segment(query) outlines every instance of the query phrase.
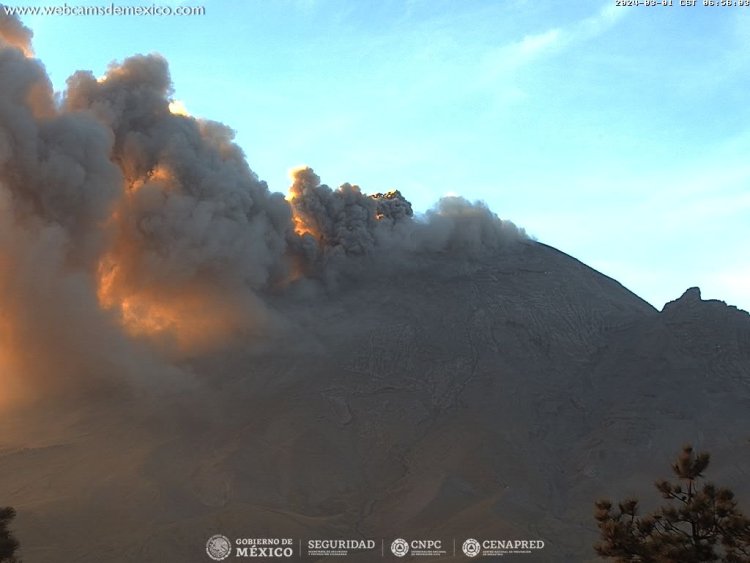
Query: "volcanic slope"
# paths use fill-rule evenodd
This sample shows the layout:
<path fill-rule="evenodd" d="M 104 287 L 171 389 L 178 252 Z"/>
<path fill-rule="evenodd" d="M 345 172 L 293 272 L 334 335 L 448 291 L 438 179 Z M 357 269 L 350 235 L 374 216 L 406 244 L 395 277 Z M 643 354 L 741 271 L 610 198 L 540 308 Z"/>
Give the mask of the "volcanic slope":
<path fill-rule="evenodd" d="M 215 532 L 235 537 L 349 538 L 360 537 L 543 539 L 546 547 L 523 561 L 593 561 L 593 501 L 599 496 L 657 498 L 651 483 L 658 477 L 669 477 L 669 462 L 684 441 L 713 453 L 710 477 L 735 489 L 742 505 L 750 505 L 746 468 L 750 466 L 750 315 L 719 301 L 703 301 L 694 288 L 660 312 L 611 279 L 559 251 L 532 240 L 516 240 L 498 249 L 468 256 L 448 252 L 415 254 L 396 267 L 383 258 L 324 287 L 292 288 L 265 298 L 280 321 L 264 345 L 240 346 L 186 363 L 195 375 L 193 384 L 155 398 L 140 393 L 79 405 L 64 404 L 15 415 L 4 427 L 2 438 L 0 498 L 18 509 L 17 534 L 28 562 L 65 561 L 205 561 L 205 540 Z M 351 560 L 374 560 L 371 554 Z"/>

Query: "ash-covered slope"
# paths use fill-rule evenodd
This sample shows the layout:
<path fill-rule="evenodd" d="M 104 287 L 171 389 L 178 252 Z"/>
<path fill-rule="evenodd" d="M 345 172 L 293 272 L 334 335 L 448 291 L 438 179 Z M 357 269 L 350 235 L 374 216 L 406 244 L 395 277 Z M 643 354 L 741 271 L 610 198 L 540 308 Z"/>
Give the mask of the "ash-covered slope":
<path fill-rule="evenodd" d="M 47 427 L 28 448 L 2 451 L 0 498 L 19 509 L 18 531 L 27 561 L 101 561 L 203 561 L 205 539 L 212 533 L 256 537 L 467 537 L 544 539 L 546 548 L 528 561 L 583 561 L 591 558 L 596 531 L 591 515 L 594 498 L 629 493 L 653 499 L 652 481 L 667 474 L 669 460 L 682 442 L 690 441 L 714 454 L 711 476 L 735 488 L 745 505 L 750 497 L 743 471 L 750 460 L 748 429 L 750 366 L 750 317 L 720 302 L 703 302 L 694 289 L 660 313 L 615 282 L 549 246 L 529 241 L 521 241 L 468 259 L 447 253 L 420 254 L 407 269 L 341 280 L 336 290 L 311 299 L 308 293 L 271 300 L 280 316 L 298 321 L 282 329 L 283 340 L 252 352 L 238 348 L 191 364 L 199 377 L 195 387 L 147 404 L 137 396 L 82 413 L 71 408 L 54 412 L 58 437 L 51 438 Z"/>

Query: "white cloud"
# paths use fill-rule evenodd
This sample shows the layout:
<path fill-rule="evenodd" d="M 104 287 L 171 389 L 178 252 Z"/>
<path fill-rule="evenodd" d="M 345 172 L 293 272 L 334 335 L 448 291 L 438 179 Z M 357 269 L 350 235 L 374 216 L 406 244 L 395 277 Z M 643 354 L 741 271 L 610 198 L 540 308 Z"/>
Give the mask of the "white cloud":
<path fill-rule="evenodd" d="M 596 37 L 607 31 L 626 15 L 628 10 L 621 7 L 616 7 L 614 2 L 609 2 L 595 15 L 581 21 L 570 30 L 571 40 L 585 40 Z"/>
<path fill-rule="evenodd" d="M 533 61 L 543 55 L 578 42 L 585 41 L 596 37 L 607 31 L 623 18 L 626 10 L 618 9 L 611 3 L 607 3 L 599 12 L 594 15 L 579 21 L 566 28 L 555 27 L 544 32 L 526 35 L 520 40 L 495 49 L 486 55 L 486 64 L 493 65 L 499 69 L 511 69 L 518 68 Z"/>
<path fill-rule="evenodd" d="M 494 80 L 499 77 L 529 64 L 547 52 L 552 51 L 558 47 L 563 35 L 559 29 L 551 29 L 543 33 L 526 35 L 521 40 L 490 50 L 483 58 L 482 65 L 485 70 L 481 73 L 485 79 Z"/>
<path fill-rule="evenodd" d="M 479 71 L 479 82 L 484 86 L 497 87 L 500 94 L 498 102 L 503 104 L 525 98 L 524 92 L 507 82 L 516 71 L 524 68 L 545 57 L 562 51 L 575 45 L 592 39 L 606 32 L 624 17 L 626 10 L 618 9 L 611 3 L 607 3 L 595 14 L 565 27 L 554 27 L 542 32 L 523 35 L 522 39 L 488 50 L 480 60 Z M 513 95 L 508 95 L 509 90 L 513 90 Z"/>

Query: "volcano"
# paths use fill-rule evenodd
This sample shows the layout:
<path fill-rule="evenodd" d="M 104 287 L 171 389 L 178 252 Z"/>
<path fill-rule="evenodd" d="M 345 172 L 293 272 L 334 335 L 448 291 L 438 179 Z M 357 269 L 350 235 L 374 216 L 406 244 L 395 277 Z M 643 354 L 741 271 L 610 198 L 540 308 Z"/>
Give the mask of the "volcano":
<path fill-rule="evenodd" d="M 439 559 L 462 561 L 482 542 L 526 542 L 530 553 L 507 555 L 529 561 L 593 561 L 595 499 L 634 494 L 644 499 L 685 441 L 713 454 L 711 477 L 749 500 L 750 315 L 719 301 L 704 301 L 696 287 L 659 311 L 613 280 L 536 239 L 479 203 L 449 195 L 420 215 L 398 189 L 369 195 L 353 183 L 330 189 L 308 166 L 294 170 L 289 194 L 272 193 L 250 168 L 229 127 L 175 110 L 168 64 L 160 55 L 139 55 L 111 65 L 103 77 L 79 70 L 68 79 L 66 91 L 55 93 L 43 64 L 32 56 L 31 31 L 0 11 L 0 429 L 0 505 L 18 509 L 13 526 L 25 562 L 201 562 L 280 543 L 294 557 L 324 561 L 339 556 L 304 553 L 312 542 L 364 542 L 347 559 L 377 561 L 418 549 L 442 551 Z"/>
<path fill-rule="evenodd" d="M 305 538 L 484 537 L 542 539 L 545 549 L 519 559 L 541 561 L 594 561 L 591 545 L 597 536 L 591 508 L 596 497 L 634 493 L 646 498 L 654 478 L 665 475 L 672 455 L 685 440 L 713 452 L 712 476 L 748 498 L 744 467 L 750 462 L 747 431 L 750 371 L 750 315 L 720 301 L 703 301 L 696 287 L 658 311 L 616 282 L 546 244 L 521 239 L 498 250 L 470 257 L 446 253 L 419 254 L 407 267 L 370 269 L 367 278 L 354 275 L 340 281 L 336 291 L 311 301 L 306 293 L 267 297 L 275 311 L 298 322 L 280 329 L 284 339 L 271 346 L 235 346 L 229 353 L 185 361 L 196 375 L 195 383 L 147 399 L 137 394 L 50 406 L 42 418 L 35 408 L 32 422 L 21 412 L 5 424 L 0 497 L 19 510 L 17 531 L 27 561 L 202 561 L 208 535 Z M 23 427 L 24 443 L 12 444 L 16 429 Z M 354 560 L 374 560 L 364 553 Z"/>

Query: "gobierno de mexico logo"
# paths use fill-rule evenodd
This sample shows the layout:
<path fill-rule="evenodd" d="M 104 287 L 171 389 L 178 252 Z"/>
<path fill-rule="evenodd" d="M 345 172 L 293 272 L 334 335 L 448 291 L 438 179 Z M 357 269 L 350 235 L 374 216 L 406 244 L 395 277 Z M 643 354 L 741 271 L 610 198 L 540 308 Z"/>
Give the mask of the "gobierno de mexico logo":
<path fill-rule="evenodd" d="M 206 546 L 206 552 L 211 559 L 215 561 L 222 561 L 231 555 L 232 547 L 231 541 L 226 536 L 219 534 L 209 537 Z"/>

